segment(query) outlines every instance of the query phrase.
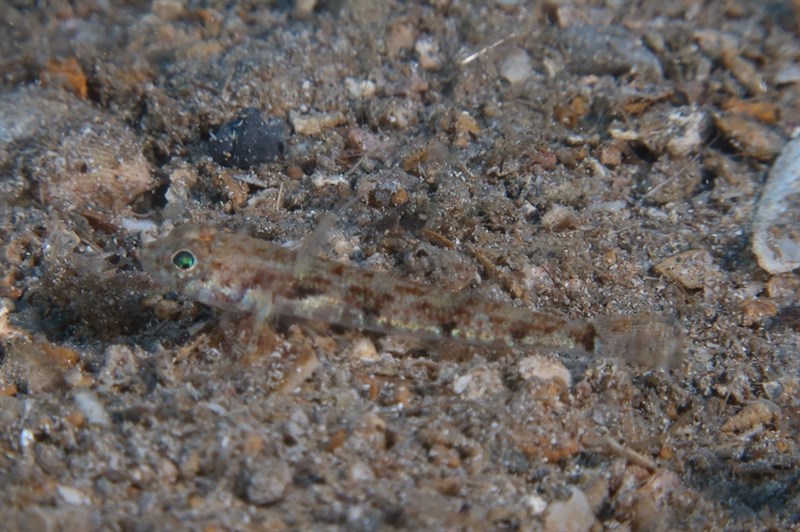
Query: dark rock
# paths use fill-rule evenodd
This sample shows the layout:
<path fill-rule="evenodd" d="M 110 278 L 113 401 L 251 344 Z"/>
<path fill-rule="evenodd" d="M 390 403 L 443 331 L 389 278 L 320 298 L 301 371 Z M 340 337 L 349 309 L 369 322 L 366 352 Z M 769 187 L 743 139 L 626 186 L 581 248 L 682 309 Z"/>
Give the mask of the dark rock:
<path fill-rule="evenodd" d="M 216 162 L 225 166 L 233 166 L 241 168 L 248 168 L 263 163 L 276 161 L 283 157 L 286 151 L 286 144 L 287 128 L 281 119 L 273 118 L 264 119 L 258 109 L 252 108 L 247 108 L 242 110 L 237 118 L 221 126 L 209 141 L 209 153 Z"/>

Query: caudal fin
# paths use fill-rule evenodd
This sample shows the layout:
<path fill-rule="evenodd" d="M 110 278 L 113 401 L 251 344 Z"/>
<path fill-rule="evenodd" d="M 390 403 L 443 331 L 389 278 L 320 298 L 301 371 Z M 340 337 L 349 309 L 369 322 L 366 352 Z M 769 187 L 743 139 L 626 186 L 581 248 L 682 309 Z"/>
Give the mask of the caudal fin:
<path fill-rule="evenodd" d="M 656 368 L 670 368 L 676 365 L 683 351 L 683 334 L 676 319 L 670 316 L 652 315 L 641 315 L 639 316 L 615 316 L 603 318 L 594 321 L 599 337 L 599 348 L 596 353 L 600 356 L 612 358 L 622 358 L 633 364 Z"/>

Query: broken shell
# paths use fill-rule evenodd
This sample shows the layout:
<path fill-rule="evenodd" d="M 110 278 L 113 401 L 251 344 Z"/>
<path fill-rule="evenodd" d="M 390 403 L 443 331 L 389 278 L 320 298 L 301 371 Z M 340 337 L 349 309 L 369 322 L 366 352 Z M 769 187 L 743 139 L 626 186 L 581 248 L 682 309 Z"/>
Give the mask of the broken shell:
<path fill-rule="evenodd" d="M 771 170 L 756 208 L 755 218 L 753 224 L 753 251 L 760 266 L 765 270 L 773 274 L 789 272 L 800 266 L 800 138 L 791 141 L 782 149 Z"/>
<path fill-rule="evenodd" d="M 695 249 L 680 253 L 666 259 L 655 266 L 655 271 L 676 282 L 688 289 L 699 289 L 709 285 L 716 279 L 719 273 L 710 253 L 704 250 Z"/>
<path fill-rule="evenodd" d="M 0 192 L 5 199 L 21 199 L 27 190 L 35 192 L 39 200 L 61 212 L 76 210 L 80 212 L 120 213 L 141 194 L 155 186 L 141 141 L 125 124 L 101 112 L 74 95 L 39 89 L 24 89 L 4 95 L 0 102 L 0 168 L 14 177 L 0 184 Z"/>

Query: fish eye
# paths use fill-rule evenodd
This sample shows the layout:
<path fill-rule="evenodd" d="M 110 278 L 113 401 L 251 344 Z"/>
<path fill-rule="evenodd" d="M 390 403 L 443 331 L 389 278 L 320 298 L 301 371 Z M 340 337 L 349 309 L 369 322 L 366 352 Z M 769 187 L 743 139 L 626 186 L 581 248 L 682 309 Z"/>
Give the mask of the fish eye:
<path fill-rule="evenodd" d="M 172 257 L 172 263 L 178 268 L 182 270 L 187 271 L 192 269 L 196 266 L 197 260 L 194 254 L 187 250 L 183 249 L 176 252 Z"/>

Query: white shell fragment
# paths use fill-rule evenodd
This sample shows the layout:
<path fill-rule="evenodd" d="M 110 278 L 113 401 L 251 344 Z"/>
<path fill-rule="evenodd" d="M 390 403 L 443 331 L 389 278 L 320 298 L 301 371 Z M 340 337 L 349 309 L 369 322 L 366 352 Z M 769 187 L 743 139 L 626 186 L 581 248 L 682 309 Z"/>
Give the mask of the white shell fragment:
<path fill-rule="evenodd" d="M 800 138 L 796 138 L 785 145 L 772 167 L 757 205 L 753 226 L 753 251 L 760 266 L 769 273 L 774 274 L 789 272 L 800 267 Z"/>

